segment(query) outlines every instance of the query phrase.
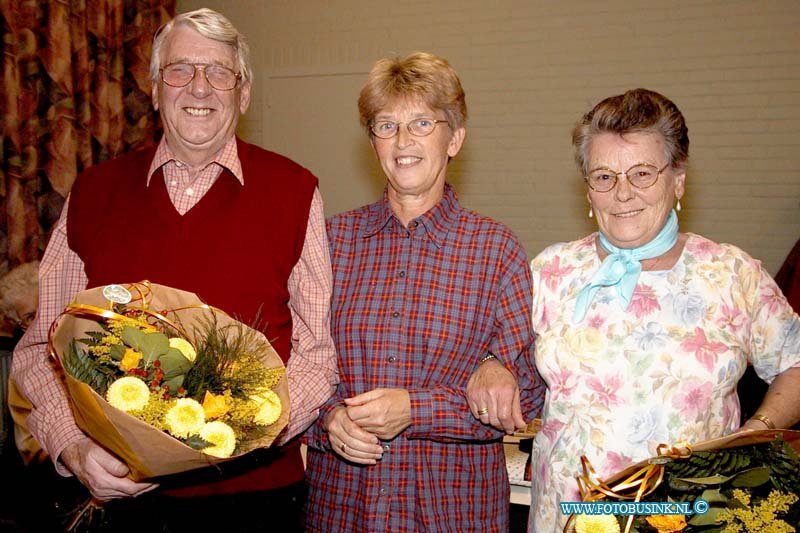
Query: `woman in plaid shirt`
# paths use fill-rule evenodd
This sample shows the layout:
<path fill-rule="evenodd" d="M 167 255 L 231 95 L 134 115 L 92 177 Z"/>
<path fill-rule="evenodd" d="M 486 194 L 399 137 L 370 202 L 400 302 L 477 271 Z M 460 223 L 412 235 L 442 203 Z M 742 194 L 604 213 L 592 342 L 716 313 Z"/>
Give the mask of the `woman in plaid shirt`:
<path fill-rule="evenodd" d="M 518 378 L 523 411 L 516 413 L 517 426 L 537 414 L 544 396 L 529 353 L 534 337 L 531 322 L 531 276 L 524 250 L 510 228 L 461 206 L 452 187 L 445 182 L 448 161 L 458 153 L 465 138 L 466 104 L 459 78 L 446 60 L 428 53 L 415 53 L 403 59 L 381 59 L 373 68 L 359 98 L 360 117 L 388 181 L 380 201 L 330 218 L 328 225 L 334 276 L 332 331 L 339 351 L 340 385 L 307 435 L 309 499 L 305 510 L 308 531 L 508 531 L 509 490 L 501 432 L 489 426 L 488 406 L 469 405 L 465 394 L 470 377 L 479 365 L 484 375 L 507 368 Z"/>

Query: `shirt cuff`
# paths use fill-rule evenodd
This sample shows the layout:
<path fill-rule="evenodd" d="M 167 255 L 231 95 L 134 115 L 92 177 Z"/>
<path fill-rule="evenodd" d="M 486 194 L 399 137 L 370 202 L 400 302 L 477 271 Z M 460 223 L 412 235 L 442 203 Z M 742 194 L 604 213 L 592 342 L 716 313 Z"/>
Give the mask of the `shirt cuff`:
<path fill-rule="evenodd" d="M 422 390 L 413 390 L 409 392 L 411 416 L 411 423 L 414 433 L 425 434 L 431 434 L 433 427 L 433 408 L 432 395 L 430 391 Z"/>
<path fill-rule="evenodd" d="M 51 456 L 56 472 L 63 477 L 70 477 L 74 475 L 72 471 L 68 469 L 61 459 L 61 455 L 68 446 L 87 437 L 81 430 L 76 427 L 74 432 L 70 432 L 69 436 L 65 439 L 63 435 L 59 440 L 61 444 L 54 448 Z"/>
<path fill-rule="evenodd" d="M 323 426 L 324 421 L 328 414 L 341 403 L 335 403 L 326 405 L 320 408 L 318 418 L 303 435 L 302 439 L 308 447 L 325 452 L 332 450 L 329 439 L 329 435 Z"/>

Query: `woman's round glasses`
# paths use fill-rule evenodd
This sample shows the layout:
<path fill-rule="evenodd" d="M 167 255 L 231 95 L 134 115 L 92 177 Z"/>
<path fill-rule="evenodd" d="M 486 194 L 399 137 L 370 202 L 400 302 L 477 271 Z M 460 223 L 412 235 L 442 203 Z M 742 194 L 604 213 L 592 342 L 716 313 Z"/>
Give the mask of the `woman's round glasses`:
<path fill-rule="evenodd" d="M 406 123 L 383 120 L 373 122 L 370 126 L 370 130 L 377 138 L 388 139 L 394 137 L 398 132 L 401 124 L 405 124 L 409 134 L 419 137 L 429 136 L 435 130 L 437 123 L 449 123 L 445 120 L 439 120 L 431 118 L 419 118 Z"/>
<path fill-rule="evenodd" d="M 611 169 L 605 168 L 600 168 L 590 171 L 588 175 L 584 178 L 589 187 L 596 192 L 607 192 L 613 189 L 617 182 L 619 175 L 625 175 L 629 183 L 636 188 L 643 189 L 650 187 L 655 184 L 659 176 L 669 165 L 669 163 L 660 169 L 653 165 L 644 163 L 640 163 L 633 166 L 624 172 L 617 172 Z"/>

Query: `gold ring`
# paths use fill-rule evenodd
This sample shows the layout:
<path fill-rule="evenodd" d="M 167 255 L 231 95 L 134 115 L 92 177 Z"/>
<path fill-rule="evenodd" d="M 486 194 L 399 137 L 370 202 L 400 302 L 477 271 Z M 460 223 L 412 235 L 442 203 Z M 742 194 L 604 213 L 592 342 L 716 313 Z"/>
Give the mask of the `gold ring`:
<path fill-rule="evenodd" d="M 489 408 L 488 407 L 484 407 L 478 411 L 478 415 L 481 416 L 488 414 L 489 410 Z"/>

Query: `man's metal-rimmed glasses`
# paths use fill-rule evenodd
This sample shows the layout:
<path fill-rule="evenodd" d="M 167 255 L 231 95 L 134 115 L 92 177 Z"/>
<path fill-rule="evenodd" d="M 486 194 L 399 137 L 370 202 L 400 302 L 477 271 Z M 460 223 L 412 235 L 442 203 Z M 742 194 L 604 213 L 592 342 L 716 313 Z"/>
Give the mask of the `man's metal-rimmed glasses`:
<path fill-rule="evenodd" d="M 383 139 L 388 139 L 394 137 L 400 129 L 400 125 L 405 124 L 408 131 L 411 135 L 418 137 L 422 137 L 430 135 L 435 129 L 438 123 L 443 123 L 448 124 L 447 120 L 439 120 L 431 118 L 418 118 L 405 123 L 382 120 L 371 123 L 370 130 L 376 137 Z"/>
<path fill-rule="evenodd" d="M 641 189 L 645 189 L 654 185 L 663 171 L 669 167 L 669 163 L 660 169 L 654 165 L 643 163 L 634 165 L 624 172 L 617 172 L 611 169 L 605 167 L 592 170 L 584 179 L 589 187 L 596 192 L 606 192 L 610 191 L 615 187 L 619 175 L 625 175 L 629 183 L 634 187 Z"/>
<path fill-rule="evenodd" d="M 229 91 L 235 88 L 241 78 L 241 74 L 237 74 L 231 69 L 221 65 L 211 64 L 201 64 L 181 63 L 179 62 L 166 65 L 160 69 L 161 78 L 164 83 L 173 87 L 183 87 L 189 84 L 194 78 L 198 70 L 202 71 L 206 79 L 213 89 L 224 91 Z"/>

